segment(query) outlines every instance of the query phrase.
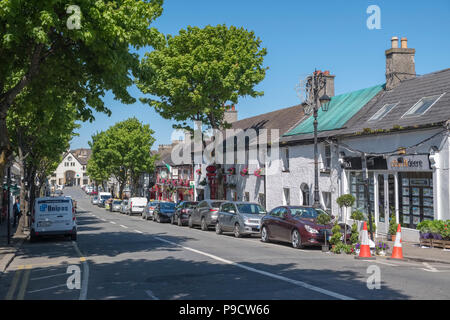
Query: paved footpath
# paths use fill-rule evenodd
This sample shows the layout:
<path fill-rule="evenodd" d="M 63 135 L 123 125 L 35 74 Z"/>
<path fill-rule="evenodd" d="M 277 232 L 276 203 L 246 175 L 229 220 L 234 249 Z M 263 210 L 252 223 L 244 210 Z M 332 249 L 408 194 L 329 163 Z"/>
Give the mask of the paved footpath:
<path fill-rule="evenodd" d="M 79 189 L 66 189 L 65 193 L 73 196 L 78 202 L 79 211 L 77 217 L 79 232 L 77 242 L 54 238 L 34 243 L 25 242 L 17 256 L 0 279 L 0 296 L 4 299 L 180 299 L 386 299 L 450 299 L 450 264 L 426 263 L 415 261 L 394 261 L 383 259 L 372 261 L 355 260 L 352 256 L 323 253 L 318 249 L 295 250 L 288 245 L 273 243 L 262 243 L 257 237 L 236 239 L 231 235 L 216 235 L 214 231 L 204 231 L 143 220 L 139 217 L 110 212 L 90 204 L 89 198 Z M 367 285 L 370 269 L 380 271 L 380 289 L 369 289 Z M 80 275 L 79 281 L 80 287 L 66 285 L 76 274 Z"/>

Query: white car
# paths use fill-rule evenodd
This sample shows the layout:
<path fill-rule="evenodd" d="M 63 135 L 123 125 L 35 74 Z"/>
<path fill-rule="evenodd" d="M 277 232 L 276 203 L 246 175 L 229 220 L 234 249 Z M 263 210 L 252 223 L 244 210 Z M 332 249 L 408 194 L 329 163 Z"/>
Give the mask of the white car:
<path fill-rule="evenodd" d="M 147 198 L 143 197 L 133 197 L 135 198 L 130 198 L 128 202 L 128 207 L 127 214 L 129 215 L 138 214 L 142 214 L 147 204 Z"/>
<path fill-rule="evenodd" d="M 37 198 L 34 204 L 31 217 L 32 222 L 31 224 L 30 241 L 35 241 L 37 237 L 41 236 L 60 235 L 69 236 L 73 241 L 77 241 L 77 227 L 75 213 L 75 209 L 71 198 L 67 197 L 44 197 L 42 198 Z"/>

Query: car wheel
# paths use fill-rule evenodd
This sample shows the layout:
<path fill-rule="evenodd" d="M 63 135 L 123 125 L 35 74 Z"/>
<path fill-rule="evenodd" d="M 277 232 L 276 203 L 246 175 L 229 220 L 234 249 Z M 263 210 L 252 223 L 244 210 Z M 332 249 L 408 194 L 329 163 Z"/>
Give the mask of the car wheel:
<path fill-rule="evenodd" d="M 243 237 L 242 236 L 242 235 L 240 231 L 240 227 L 238 223 L 235 224 L 234 232 L 234 236 L 237 238 Z"/>
<path fill-rule="evenodd" d="M 262 242 L 266 242 L 266 243 L 270 241 L 269 238 L 268 231 L 265 225 L 262 229 L 261 234 L 261 238 Z"/>
<path fill-rule="evenodd" d="M 178 221 L 176 222 L 178 222 L 178 226 L 182 226 L 182 224 L 181 217 L 178 217 Z"/>
<path fill-rule="evenodd" d="M 205 218 L 202 218 L 201 223 L 201 229 L 202 231 L 206 231 L 208 230 L 208 226 L 207 226 Z"/>
<path fill-rule="evenodd" d="M 189 228 L 193 228 L 193 224 L 192 217 L 189 217 L 189 219 L 188 224 Z"/>
<path fill-rule="evenodd" d="M 298 249 L 302 248 L 301 239 L 301 237 L 299 232 L 296 228 L 291 234 L 291 243 L 293 247 L 294 248 Z"/>
<path fill-rule="evenodd" d="M 143 219 L 145 219 L 145 216 L 143 212 L 141 215 L 142 220 Z"/>
<path fill-rule="evenodd" d="M 162 223 L 161 222 L 159 214 L 156 216 L 156 220 L 158 223 Z"/>
<path fill-rule="evenodd" d="M 75 233 L 71 235 L 71 240 L 73 241 L 77 241 L 77 233 Z"/>
<path fill-rule="evenodd" d="M 217 222 L 215 228 L 216 234 L 220 235 L 221 233 L 222 235 L 222 230 L 220 226 L 219 222 Z"/>
<path fill-rule="evenodd" d="M 175 224 L 174 216 L 171 216 L 171 223 L 172 225 Z"/>
<path fill-rule="evenodd" d="M 37 239 L 37 237 L 35 236 L 30 236 L 30 241 L 31 243 L 35 243 Z"/>

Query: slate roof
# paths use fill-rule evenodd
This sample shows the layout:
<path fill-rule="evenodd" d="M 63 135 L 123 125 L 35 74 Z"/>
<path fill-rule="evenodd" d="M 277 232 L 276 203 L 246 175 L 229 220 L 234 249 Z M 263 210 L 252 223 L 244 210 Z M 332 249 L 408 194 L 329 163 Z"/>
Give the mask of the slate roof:
<path fill-rule="evenodd" d="M 378 85 L 332 97 L 328 107 L 328 111 L 324 111 L 320 108 L 318 111 L 318 131 L 321 132 L 337 130 L 343 128 L 346 123 L 371 100 L 380 92 L 384 89 L 384 85 Z M 310 116 L 293 129 L 284 134 L 283 141 L 297 139 L 306 139 L 313 134 L 314 130 L 313 124 L 314 118 Z"/>
<path fill-rule="evenodd" d="M 70 153 L 72 154 L 81 165 L 87 165 L 88 161 L 90 158 L 92 154 L 92 150 L 91 149 L 81 148 L 80 149 L 76 149 L 70 150 L 63 155 L 63 159 Z"/>
<path fill-rule="evenodd" d="M 417 126 L 438 126 L 450 119 L 450 68 L 427 74 L 401 82 L 398 86 L 389 91 L 383 91 L 381 95 L 366 105 L 351 119 L 345 125 L 345 130 L 341 131 L 340 134 L 347 134 L 361 132 L 368 127 L 373 130 L 382 129 L 391 129 L 399 126 L 405 128 Z M 401 117 L 423 97 L 440 95 L 445 93 L 426 113 L 420 116 L 406 117 Z M 391 104 L 399 102 L 392 110 L 381 119 L 377 121 L 367 121 L 386 104 Z"/>

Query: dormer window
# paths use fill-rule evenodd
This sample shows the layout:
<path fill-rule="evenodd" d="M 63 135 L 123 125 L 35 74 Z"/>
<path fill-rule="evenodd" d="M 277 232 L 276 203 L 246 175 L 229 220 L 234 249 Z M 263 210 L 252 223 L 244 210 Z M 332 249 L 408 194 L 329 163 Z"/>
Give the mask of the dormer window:
<path fill-rule="evenodd" d="M 391 104 L 387 104 L 385 105 L 372 116 L 368 121 L 377 121 L 385 117 L 394 107 L 398 105 L 399 102 Z"/>
<path fill-rule="evenodd" d="M 444 94 L 440 95 L 425 97 L 421 98 L 417 103 L 404 114 L 403 117 L 420 116 L 424 114 L 446 93 L 442 93 Z"/>

